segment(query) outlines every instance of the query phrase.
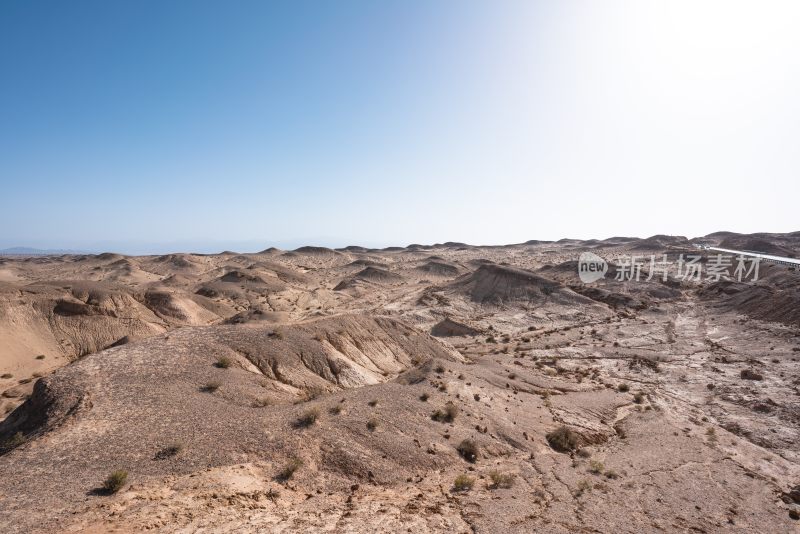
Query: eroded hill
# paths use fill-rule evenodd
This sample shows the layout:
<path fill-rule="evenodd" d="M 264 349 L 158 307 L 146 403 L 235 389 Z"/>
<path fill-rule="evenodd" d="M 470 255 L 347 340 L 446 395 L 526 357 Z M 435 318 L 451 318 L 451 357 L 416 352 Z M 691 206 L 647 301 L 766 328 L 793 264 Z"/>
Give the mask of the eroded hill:
<path fill-rule="evenodd" d="M 796 315 L 800 274 L 779 266 L 763 266 L 759 282 L 685 282 L 674 275 L 618 282 L 614 277 L 627 255 L 696 254 L 687 239 L 656 235 L 649 239 L 613 238 L 603 241 L 532 242 L 504 247 L 472 247 L 459 243 L 380 250 L 307 247 L 290 252 L 132 257 L 113 255 L 2 259 L 0 305 L 0 409 L 8 414 L 0 424 L 0 522 L 9 532 L 82 531 L 329 531 L 496 532 L 792 531 L 797 526 L 800 428 L 800 325 Z M 800 251 L 800 236 L 717 233 L 702 242 L 770 243 L 791 255 Z M 585 249 L 611 261 L 610 275 L 592 285 L 579 282 L 576 258 Z M 117 494 L 102 489 L 104 478 L 118 469 L 128 474 Z"/>

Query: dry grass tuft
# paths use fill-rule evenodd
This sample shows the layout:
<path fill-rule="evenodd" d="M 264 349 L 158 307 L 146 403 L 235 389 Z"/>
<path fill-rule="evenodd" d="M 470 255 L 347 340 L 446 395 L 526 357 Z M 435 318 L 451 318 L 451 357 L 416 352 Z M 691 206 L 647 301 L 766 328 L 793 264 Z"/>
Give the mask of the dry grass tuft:
<path fill-rule="evenodd" d="M 205 384 L 205 385 L 201 386 L 200 391 L 208 393 L 212 393 L 216 391 L 220 388 L 222 384 L 220 382 L 216 381 L 212 381 Z"/>
<path fill-rule="evenodd" d="M 459 410 L 457 406 L 449 400 L 445 405 L 443 410 L 437 410 L 430 416 L 434 421 L 452 423 L 458 414 Z"/>
<path fill-rule="evenodd" d="M 462 492 L 468 491 L 472 489 L 474 485 L 474 478 L 470 477 L 466 474 L 462 474 L 457 476 L 454 482 L 453 491 Z"/>
<path fill-rule="evenodd" d="M 294 428 L 306 428 L 311 426 L 316 423 L 319 416 L 319 410 L 316 408 L 311 408 L 302 413 L 297 419 L 294 423 Z"/>
<path fill-rule="evenodd" d="M 109 494 L 114 494 L 124 487 L 128 477 L 128 472 L 124 470 L 118 470 L 111 473 L 105 480 L 102 485 L 102 489 Z"/>
<path fill-rule="evenodd" d="M 495 471 L 489 472 L 489 475 L 491 482 L 489 486 L 490 489 L 506 488 L 510 488 L 513 486 L 515 477 L 513 474 L 506 473 L 502 473 Z"/>
<path fill-rule="evenodd" d="M 287 465 L 277 474 L 276 478 L 278 481 L 285 482 L 291 479 L 299 468 L 303 466 L 303 461 L 298 458 L 292 458 Z"/>

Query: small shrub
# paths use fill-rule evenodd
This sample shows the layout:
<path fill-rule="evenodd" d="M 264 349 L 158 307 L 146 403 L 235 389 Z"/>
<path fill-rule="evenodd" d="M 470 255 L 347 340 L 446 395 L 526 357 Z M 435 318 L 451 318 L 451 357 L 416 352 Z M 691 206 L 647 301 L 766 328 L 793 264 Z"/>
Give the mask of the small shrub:
<path fill-rule="evenodd" d="M 589 471 L 594 474 L 602 474 L 604 471 L 604 465 L 602 462 L 595 460 L 591 460 L 590 463 Z"/>
<path fill-rule="evenodd" d="M 480 401 L 480 394 L 476 393 L 473 396 L 474 400 L 476 401 Z"/>
<path fill-rule="evenodd" d="M 47 357 L 44 355 L 37 355 L 36 358 L 38 360 L 43 360 Z"/>
<path fill-rule="evenodd" d="M 291 479 L 299 468 L 302 467 L 303 463 L 299 458 L 292 458 L 287 464 L 278 474 L 276 478 L 280 481 L 285 482 Z"/>
<path fill-rule="evenodd" d="M 0 451 L 5 451 L 13 449 L 21 445 L 25 442 L 25 438 L 22 432 L 17 432 L 0 444 Z"/>
<path fill-rule="evenodd" d="M 634 395 L 633 399 L 634 403 L 638 404 L 642 403 L 645 397 L 644 393 L 640 392 L 638 392 Z"/>
<path fill-rule="evenodd" d="M 764 376 L 750 369 L 746 369 L 741 371 L 740 375 L 742 379 L 759 381 L 763 381 Z"/>
<path fill-rule="evenodd" d="M 213 381 L 207 383 L 200 388 L 201 391 L 209 393 L 212 393 L 216 391 L 221 387 L 221 383 L 217 381 Z"/>
<path fill-rule="evenodd" d="M 514 481 L 514 474 L 502 473 L 495 471 L 489 473 L 490 481 L 491 479 L 490 489 L 505 488 L 512 488 Z"/>
<path fill-rule="evenodd" d="M 368 430 L 372 432 L 376 429 L 378 425 L 378 420 L 373 417 L 368 420 L 366 425 Z"/>
<path fill-rule="evenodd" d="M 295 428 L 306 428 L 311 426 L 316 423 L 319 416 L 319 409 L 313 408 L 302 413 L 294 423 Z"/>
<path fill-rule="evenodd" d="M 546 438 L 550 446 L 555 450 L 561 452 L 569 452 L 578 448 L 579 442 L 579 435 L 566 426 L 562 426 L 546 435 Z"/>
<path fill-rule="evenodd" d="M 378 402 L 378 400 L 372 400 L 368 402 L 368 406 L 373 407 L 377 406 Z"/>
<path fill-rule="evenodd" d="M 628 392 L 629 390 L 629 385 L 625 383 L 621 383 L 617 386 L 617 390 L 620 392 Z"/>
<path fill-rule="evenodd" d="M 167 446 L 162 449 L 155 455 L 155 459 L 160 460 L 164 460 L 178 455 L 183 448 L 181 444 L 176 443 Z"/>
<path fill-rule="evenodd" d="M 320 387 L 310 387 L 301 393 L 301 397 L 293 404 L 299 404 L 308 402 L 316 399 L 322 396 L 327 393 L 326 390 Z"/>
<path fill-rule="evenodd" d="M 217 359 L 217 360 L 215 364 L 215 367 L 222 369 L 226 369 L 230 368 L 233 363 L 231 359 L 226 356 L 222 356 Z"/>
<path fill-rule="evenodd" d="M 454 491 L 465 492 L 471 490 L 474 484 L 474 479 L 465 474 L 461 474 L 455 478 L 453 487 Z"/>
<path fill-rule="evenodd" d="M 706 431 L 709 441 L 713 442 L 717 442 L 717 437 L 716 432 L 714 427 L 709 427 Z"/>
<path fill-rule="evenodd" d="M 329 413 L 332 415 L 338 415 L 341 413 L 342 409 L 340 405 L 335 405 L 329 409 Z"/>
<path fill-rule="evenodd" d="M 590 491 L 592 488 L 592 483 L 585 479 L 580 481 L 579 480 L 577 488 L 576 495 L 579 496 L 585 492 Z"/>
<path fill-rule="evenodd" d="M 0 378 L 4 379 L 8 379 L 13 378 L 13 375 L 9 373 L 5 373 L 1 375 L 0 374 Z"/>
<path fill-rule="evenodd" d="M 429 394 L 425 393 L 423 393 L 419 398 L 420 401 L 425 402 L 430 398 Z"/>
<path fill-rule="evenodd" d="M 619 476 L 617 472 L 613 470 L 610 469 L 605 471 L 605 474 L 606 478 L 611 479 L 615 479 L 619 478 Z"/>
<path fill-rule="evenodd" d="M 422 382 L 426 379 L 426 373 L 422 370 L 418 368 L 412 368 L 399 376 L 398 381 L 403 384 L 408 385 L 416 384 Z M 418 365 L 419 361 L 413 364 Z"/>
<path fill-rule="evenodd" d="M 434 370 L 435 370 L 436 373 L 441 374 L 445 372 L 445 368 L 441 365 L 437 365 Z"/>
<path fill-rule="evenodd" d="M 118 470 L 111 473 L 105 480 L 102 485 L 103 490 L 108 493 L 111 494 L 117 493 L 125 485 L 128 476 L 128 472 L 124 470 Z"/>
<path fill-rule="evenodd" d="M 444 410 L 437 410 L 432 414 L 431 418 L 436 421 L 441 422 L 445 422 L 449 423 L 453 422 L 457 415 L 459 411 L 457 406 L 453 403 L 448 401 L 445 405 Z"/>
<path fill-rule="evenodd" d="M 260 408 L 267 407 L 269 404 L 269 399 L 265 397 L 261 398 L 259 398 L 254 400 L 252 404 L 253 408 Z"/>
<path fill-rule="evenodd" d="M 469 439 L 465 439 L 456 448 L 460 456 L 465 460 L 470 463 L 475 463 L 478 457 L 479 452 L 479 448 L 477 444 L 473 441 Z"/>

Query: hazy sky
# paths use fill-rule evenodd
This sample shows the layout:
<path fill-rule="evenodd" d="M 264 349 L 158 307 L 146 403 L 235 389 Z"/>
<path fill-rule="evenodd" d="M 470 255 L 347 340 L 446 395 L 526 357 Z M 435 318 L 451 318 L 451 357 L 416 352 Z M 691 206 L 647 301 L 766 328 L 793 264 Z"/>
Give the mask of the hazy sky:
<path fill-rule="evenodd" d="M 66 1 L 5 0 L 0 7 L 0 244 L 142 252 L 169 249 L 258 249 L 270 244 L 397 245 L 451 241 L 494 244 L 540 239 L 665 233 L 695 236 L 723 229 L 743 232 L 800 230 L 800 2 L 738 1 L 384 1 L 336 2 Z"/>

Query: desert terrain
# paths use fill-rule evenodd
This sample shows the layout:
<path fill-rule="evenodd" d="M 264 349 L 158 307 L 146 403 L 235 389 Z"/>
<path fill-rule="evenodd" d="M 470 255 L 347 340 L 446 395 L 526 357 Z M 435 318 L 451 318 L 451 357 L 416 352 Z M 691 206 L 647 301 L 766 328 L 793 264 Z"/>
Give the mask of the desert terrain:
<path fill-rule="evenodd" d="M 761 264 L 758 281 L 684 281 L 675 272 L 640 280 L 615 280 L 623 258 L 698 254 L 697 243 L 792 257 L 800 256 L 800 233 L 743 235 L 721 232 L 690 240 L 672 236 L 480 246 L 452 243 L 371 249 L 306 247 L 244 254 L 124 256 L 119 254 L 0 257 L 0 531 L 5 532 L 506 532 L 798 532 L 800 524 L 800 272 L 783 265 Z M 582 252 L 591 252 L 610 262 L 607 277 L 589 285 L 579 281 L 577 265 Z M 103 484 L 117 470 L 119 485 Z"/>

